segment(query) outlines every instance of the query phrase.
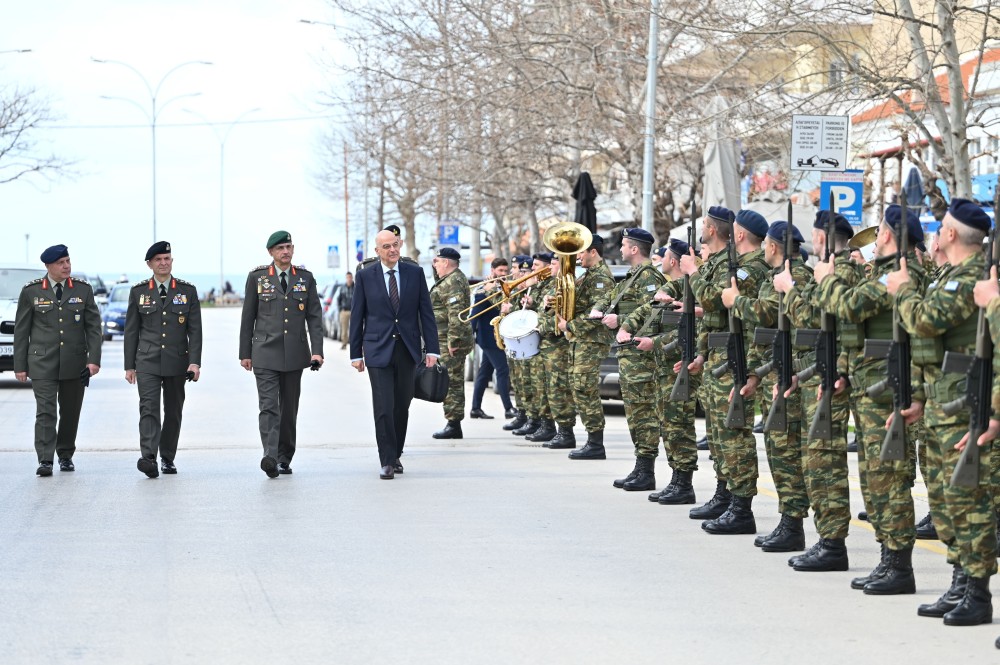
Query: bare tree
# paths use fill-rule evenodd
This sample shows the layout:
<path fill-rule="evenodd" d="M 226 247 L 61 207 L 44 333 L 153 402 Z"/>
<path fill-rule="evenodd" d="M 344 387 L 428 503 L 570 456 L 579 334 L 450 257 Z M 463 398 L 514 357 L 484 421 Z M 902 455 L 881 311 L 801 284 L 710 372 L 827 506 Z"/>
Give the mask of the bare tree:
<path fill-rule="evenodd" d="M 41 126 L 55 119 L 47 103 L 34 89 L 13 86 L 0 87 L 0 184 L 31 177 L 40 177 L 48 179 L 68 171 L 69 163 L 46 151 L 38 137 Z"/>

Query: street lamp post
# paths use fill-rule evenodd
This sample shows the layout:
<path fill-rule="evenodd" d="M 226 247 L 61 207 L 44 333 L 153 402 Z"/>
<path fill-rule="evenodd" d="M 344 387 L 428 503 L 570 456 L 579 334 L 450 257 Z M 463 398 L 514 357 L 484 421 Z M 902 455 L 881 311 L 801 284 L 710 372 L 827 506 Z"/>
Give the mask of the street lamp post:
<path fill-rule="evenodd" d="M 166 80 L 175 72 L 184 67 L 197 64 L 210 66 L 212 62 L 202 61 L 189 61 L 178 64 L 165 73 L 154 88 L 143 74 L 130 64 L 121 61 L 100 59 L 92 57 L 93 62 L 101 64 L 115 64 L 126 68 L 138 76 L 146 87 L 150 97 L 150 108 L 148 112 L 144 107 L 133 100 L 124 97 L 102 96 L 102 98 L 128 102 L 139 108 L 146 117 L 150 125 L 151 130 L 152 180 L 152 204 L 153 242 L 157 241 L 157 210 L 156 139 L 156 124 L 160 113 L 172 102 L 182 98 L 197 96 L 201 93 L 189 93 L 173 97 L 158 106 L 158 97 L 161 89 Z"/>
<path fill-rule="evenodd" d="M 224 184 L 225 162 L 225 146 L 232 129 L 247 116 L 260 110 L 259 106 L 245 111 L 234 120 L 228 123 L 213 123 L 200 113 L 189 109 L 184 110 L 202 119 L 212 130 L 219 142 L 219 244 L 219 267 L 220 273 L 219 296 L 223 296 L 225 292 L 224 263 Z M 220 126 L 224 128 L 220 132 Z"/>

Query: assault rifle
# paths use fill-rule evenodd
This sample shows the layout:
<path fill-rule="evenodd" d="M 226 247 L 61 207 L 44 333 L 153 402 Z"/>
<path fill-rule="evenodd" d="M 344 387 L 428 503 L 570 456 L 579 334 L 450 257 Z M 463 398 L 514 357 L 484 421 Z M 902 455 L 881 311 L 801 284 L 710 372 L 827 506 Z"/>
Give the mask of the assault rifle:
<path fill-rule="evenodd" d="M 708 333 L 708 347 L 713 348 L 727 348 L 727 360 L 713 369 L 711 374 L 717 379 L 721 378 L 727 371 L 733 374 L 733 396 L 730 400 L 729 408 L 725 422 L 727 428 L 743 428 L 745 424 L 745 401 L 740 392 L 747 382 L 748 374 L 745 343 L 742 321 L 731 308 L 728 314 L 729 332 Z M 739 264 L 732 232 L 727 245 L 730 285 L 738 278 Z"/>
<path fill-rule="evenodd" d="M 898 307 L 894 303 L 893 314 L 893 336 L 892 341 L 865 339 L 864 358 L 885 358 L 887 362 L 887 378 L 869 387 L 866 393 L 869 398 L 876 398 L 890 387 L 893 392 L 893 412 L 892 423 L 887 432 L 882 445 L 880 456 L 880 461 L 897 461 L 905 459 L 907 444 L 905 422 L 901 412 L 910 406 L 912 399 L 911 374 L 911 355 L 909 335 L 900 323 Z M 901 196 L 901 222 L 897 233 L 898 237 L 895 266 L 898 271 L 901 266 L 901 259 L 906 256 L 909 244 L 906 199 Z"/>
<path fill-rule="evenodd" d="M 668 305 L 668 303 L 654 302 L 652 304 L 652 311 L 643 322 L 641 326 L 633 335 L 630 341 L 622 343 L 616 342 L 611 345 L 611 349 L 615 350 L 627 347 L 635 347 L 639 344 L 636 338 L 642 337 L 654 320 L 658 317 L 662 317 L 662 312 Z"/>
<path fill-rule="evenodd" d="M 689 364 L 694 360 L 696 353 L 696 339 L 694 298 L 690 283 L 690 276 L 686 275 L 683 279 L 683 304 L 678 325 L 678 335 L 677 342 L 681 349 L 681 366 L 669 397 L 669 401 L 686 401 L 691 398 Z M 693 211 L 689 229 L 689 248 L 695 248 L 695 219 Z"/>

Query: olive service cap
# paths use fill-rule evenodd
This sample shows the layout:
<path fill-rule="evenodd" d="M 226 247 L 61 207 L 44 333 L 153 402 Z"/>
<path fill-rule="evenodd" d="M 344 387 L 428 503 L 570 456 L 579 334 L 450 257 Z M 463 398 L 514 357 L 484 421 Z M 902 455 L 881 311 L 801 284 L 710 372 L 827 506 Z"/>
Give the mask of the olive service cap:
<path fill-rule="evenodd" d="M 159 241 L 150 246 L 146 252 L 145 259 L 147 261 L 151 260 L 155 256 L 161 254 L 166 254 L 171 253 L 171 247 L 169 242 L 163 241 Z"/>
<path fill-rule="evenodd" d="M 279 244 L 288 243 L 292 242 L 291 234 L 286 231 L 276 231 L 269 236 L 267 243 L 266 248 L 270 249 Z"/>
<path fill-rule="evenodd" d="M 51 264 L 65 257 L 69 256 L 67 246 L 60 244 L 49 247 L 42 252 L 39 259 L 45 264 Z"/>

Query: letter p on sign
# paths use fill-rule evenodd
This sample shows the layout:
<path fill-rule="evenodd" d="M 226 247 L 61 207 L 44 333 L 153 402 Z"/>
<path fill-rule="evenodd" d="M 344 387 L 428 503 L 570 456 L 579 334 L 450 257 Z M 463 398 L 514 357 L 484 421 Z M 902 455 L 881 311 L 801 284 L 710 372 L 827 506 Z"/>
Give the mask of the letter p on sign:
<path fill-rule="evenodd" d="M 836 185 L 832 185 L 831 189 L 834 199 L 835 211 L 841 211 L 845 209 L 854 207 L 856 200 L 856 194 L 853 188 L 845 186 Z"/>

